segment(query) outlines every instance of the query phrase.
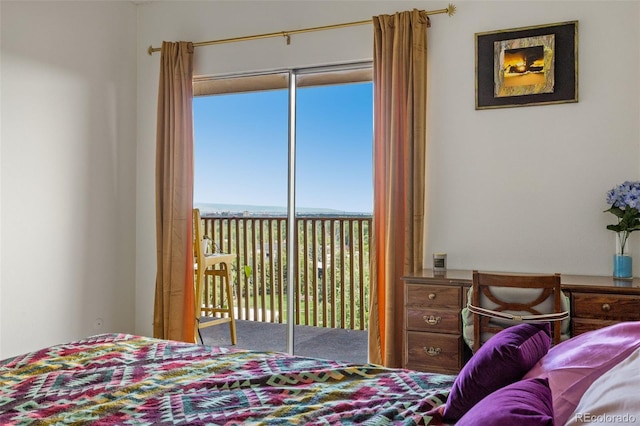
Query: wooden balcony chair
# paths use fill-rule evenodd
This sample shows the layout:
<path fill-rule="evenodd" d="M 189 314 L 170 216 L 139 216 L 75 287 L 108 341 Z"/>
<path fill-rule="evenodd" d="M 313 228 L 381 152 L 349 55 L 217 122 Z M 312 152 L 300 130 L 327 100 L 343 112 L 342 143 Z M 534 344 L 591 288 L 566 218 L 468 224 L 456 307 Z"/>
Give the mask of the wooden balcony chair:
<path fill-rule="evenodd" d="M 483 342 L 487 341 L 489 337 L 505 328 L 521 322 L 531 322 L 550 321 L 552 325 L 553 344 L 559 343 L 561 338 L 561 322 L 569 317 L 568 311 L 563 308 L 560 274 L 547 275 L 482 273 L 474 269 L 471 294 L 471 300 L 467 307 L 473 314 L 473 353 L 477 351 Z"/>
<path fill-rule="evenodd" d="M 234 310 L 234 301 L 231 280 L 231 266 L 236 258 L 235 254 L 216 253 L 210 254 L 205 253 L 205 243 L 201 217 L 199 209 L 193 209 L 195 275 L 196 342 L 200 333 L 200 329 L 229 322 L 231 339 L 231 343 L 235 345 L 237 340 Z M 211 284 L 212 294 L 217 283 L 221 283 L 222 287 L 218 293 L 219 306 L 209 306 L 210 300 L 204 300 L 205 287 Z M 208 316 L 220 313 L 224 316 L 202 322 L 200 320 L 201 316 Z M 226 306 L 223 304 L 226 296 Z M 210 295 L 209 290 L 205 294 Z M 216 277 L 221 277 L 217 281 Z"/>

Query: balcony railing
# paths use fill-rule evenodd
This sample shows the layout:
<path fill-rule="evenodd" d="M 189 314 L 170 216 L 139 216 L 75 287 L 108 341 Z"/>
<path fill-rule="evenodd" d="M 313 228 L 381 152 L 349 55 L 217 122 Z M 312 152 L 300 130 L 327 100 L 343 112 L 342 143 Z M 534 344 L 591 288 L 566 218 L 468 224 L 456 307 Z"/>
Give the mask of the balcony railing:
<path fill-rule="evenodd" d="M 365 330 L 367 325 L 369 304 L 369 239 L 371 227 L 371 216 L 351 216 L 314 215 L 296 217 L 295 273 L 291 282 L 294 287 L 295 325 Z M 288 221 L 287 217 L 267 216 L 247 216 L 239 215 L 203 216 L 205 233 L 213 242 L 215 251 L 236 254 L 237 258 L 232 272 L 236 318 L 246 320 L 287 323 L 287 239 Z M 203 294 L 205 306 L 219 306 L 222 295 L 218 293 L 222 286 L 207 285 Z"/>

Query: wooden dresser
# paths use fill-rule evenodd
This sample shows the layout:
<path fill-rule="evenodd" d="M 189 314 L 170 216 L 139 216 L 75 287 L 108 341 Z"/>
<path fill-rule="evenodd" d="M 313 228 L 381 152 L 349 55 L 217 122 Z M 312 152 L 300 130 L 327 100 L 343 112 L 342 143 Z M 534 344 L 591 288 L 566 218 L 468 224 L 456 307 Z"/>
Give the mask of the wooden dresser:
<path fill-rule="evenodd" d="M 450 271 L 445 275 L 434 275 L 431 270 L 424 270 L 417 274 L 403 278 L 405 282 L 404 307 L 404 344 L 403 367 L 414 370 L 453 374 L 457 374 L 464 364 L 466 348 L 462 335 L 461 309 L 466 303 L 466 289 L 471 285 L 470 276 L 462 271 Z"/>
<path fill-rule="evenodd" d="M 466 304 L 466 293 L 472 282 L 472 270 L 449 270 L 444 274 L 435 274 L 430 268 L 417 273 L 403 277 L 404 284 L 404 340 L 403 367 L 414 370 L 453 374 L 457 374 L 471 354 L 462 338 L 461 310 Z M 563 291 L 571 298 L 571 334 L 575 335 L 619 322 L 640 320 L 640 278 L 629 280 L 615 280 L 611 277 L 602 276 L 561 275 Z"/>

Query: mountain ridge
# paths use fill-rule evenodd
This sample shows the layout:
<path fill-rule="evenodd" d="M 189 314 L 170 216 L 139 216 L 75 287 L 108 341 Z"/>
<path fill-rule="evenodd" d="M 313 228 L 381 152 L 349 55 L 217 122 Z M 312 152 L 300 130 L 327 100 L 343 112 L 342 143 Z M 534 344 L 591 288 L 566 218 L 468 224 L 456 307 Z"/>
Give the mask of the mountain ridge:
<path fill-rule="evenodd" d="M 239 204 L 209 203 L 205 203 L 195 202 L 194 207 L 199 208 L 202 214 L 213 213 L 244 213 L 246 212 L 255 214 L 260 213 L 277 214 L 279 213 L 286 214 L 288 209 L 284 206 L 267 206 L 261 205 Z M 357 212 L 326 208 L 304 207 L 297 207 L 296 210 L 299 213 L 314 214 L 329 214 L 334 215 L 347 214 L 370 215 L 370 212 Z"/>

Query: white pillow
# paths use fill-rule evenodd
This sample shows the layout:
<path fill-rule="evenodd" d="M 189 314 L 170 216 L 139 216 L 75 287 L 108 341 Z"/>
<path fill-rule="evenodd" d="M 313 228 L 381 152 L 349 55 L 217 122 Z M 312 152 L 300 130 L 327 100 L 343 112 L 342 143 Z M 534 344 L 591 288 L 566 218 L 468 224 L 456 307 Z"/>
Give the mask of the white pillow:
<path fill-rule="evenodd" d="M 640 420 L 640 394 L 638 390 L 638 385 L 640 366 L 640 349 L 636 349 L 632 354 L 595 380 L 583 395 L 566 425 L 583 426 L 587 424 L 591 426 L 598 425 L 607 426 L 617 424 L 638 424 Z"/>

